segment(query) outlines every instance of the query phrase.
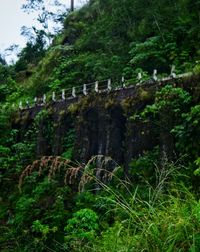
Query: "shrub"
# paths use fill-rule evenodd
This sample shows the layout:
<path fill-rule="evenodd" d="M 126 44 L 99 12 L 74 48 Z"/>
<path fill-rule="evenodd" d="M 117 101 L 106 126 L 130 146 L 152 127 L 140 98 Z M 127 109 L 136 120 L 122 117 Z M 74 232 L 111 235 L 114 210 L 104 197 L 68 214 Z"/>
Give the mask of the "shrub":
<path fill-rule="evenodd" d="M 73 214 L 73 217 L 67 221 L 67 224 L 64 229 L 66 233 L 65 239 L 66 243 L 66 245 L 72 247 L 76 248 L 78 246 L 80 247 L 82 243 L 89 242 L 93 241 L 96 235 L 99 226 L 98 223 L 98 217 L 96 213 L 92 210 L 87 208 L 80 210 Z"/>

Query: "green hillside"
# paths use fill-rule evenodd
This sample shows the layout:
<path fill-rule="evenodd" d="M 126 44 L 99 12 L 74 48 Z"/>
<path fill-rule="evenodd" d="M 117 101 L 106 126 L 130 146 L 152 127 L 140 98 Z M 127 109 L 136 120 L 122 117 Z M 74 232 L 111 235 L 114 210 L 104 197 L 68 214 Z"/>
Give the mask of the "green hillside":
<path fill-rule="evenodd" d="M 122 75 L 128 80 L 135 80 L 137 73 L 141 69 L 151 76 L 154 69 L 158 70 L 159 74 L 169 74 L 171 66 L 175 65 L 178 72 L 185 72 L 190 71 L 199 64 L 199 48 L 198 43 L 200 34 L 199 29 L 199 1 L 139 1 L 130 1 L 126 0 L 122 1 L 109 0 L 107 1 L 91 1 L 79 10 L 72 13 L 68 14 L 64 22 L 64 26 L 63 31 L 54 38 L 53 43 L 48 49 L 44 49 L 44 38 L 42 33 L 38 33 L 35 43 L 28 43 L 21 53 L 18 61 L 14 66 L 17 93 L 6 99 L 13 102 L 19 97 L 28 97 L 41 96 L 44 92 L 57 91 L 61 89 L 110 78 L 119 81 Z"/>
<path fill-rule="evenodd" d="M 146 251 L 155 252 L 200 252 L 200 123 L 200 0 L 91 0 L 80 9 L 67 13 L 64 18 L 62 30 L 54 36 L 49 46 L 47 46 L 44 30 L 36 31 L 35 40 L 29 41 L 19 54 L 17 62 L 9 65 L 0 56 L 0 242 L 0 251 L 5 252 L 75 251 L 114 252 Z M 162 87 L 158 85 L 154 89 L 137 86 L 137 92 L 132 96 L 116 100 L 117 95 L 88 96 L 76 103 L 64 107 L 57 105 L 57 111 L 52 105 L 37 111 L 38 107 L 32 112 L 18 110 L 19 101 L 32 103 L 35 97 L 50 96 L 53 92 L 60 95 L 62 88 L 66 90 L 92 82 L 111 79 L 113 86 L 119 84 L 123 75 L 127 86 L 136 84 L 138 73 L 142 73 L 142 81 L 151 79 L 153 71 L 157 69 L 159 78 L 169 76 L 173 65 L 177 74 L 190 72 L 191 76 L 178 80 L 173 78 Z M 120 164 L 110 156 L 104 156 L 101 152 L 103 142 L 114 149 L 115 155 L 121 154 Z M 97 155 L 87 158 L 85 153 L 91 142 Z M 103 136 L 100 142 L 92 140 L 98 135 Z M 118 147 L 117 136 L 121 137 L 120 151 Z M 133 155 L 139 147 L 143 151 Z M 146 145 L 153 147 L 147 150 Z"/>

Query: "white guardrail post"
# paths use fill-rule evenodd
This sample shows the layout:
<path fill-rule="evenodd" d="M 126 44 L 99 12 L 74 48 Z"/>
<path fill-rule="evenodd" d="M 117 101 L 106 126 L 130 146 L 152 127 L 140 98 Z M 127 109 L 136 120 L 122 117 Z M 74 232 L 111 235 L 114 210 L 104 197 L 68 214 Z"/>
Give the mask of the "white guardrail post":
<path fill-rule="evenodd" d="M 98 93 L 99 91 L 99 82 L 97 80 L 95 83 L 95 92 Z"/>
<path fill-rule="evenodd" d="M 46 104 L 46 94 L 44 94 L 42 99 L 42 103 L 45 104 Z"/>
<path fill-rule="evenodd" d="M 172 65 L 170 75 L 171 76 L 163 78 L 159 81 L 163 82 L 171 79 L 172 78 L 182 78 L 192 76 L 193 73 L 191 72 L 180 74 L 176 75 L 175 71 L 175 67 L 176 66 Z M 87 84 L 83 84 L 82 90 L 83 94 L 83 95 L 87 96 L 88 95 Z M 158 69 L 154 69 L 153 72 L 152 78 L 154 81 L 158 81 L 157 70 Z M 108 79 L 107 82 L 107 91 L 111 91 L 112 90 L 111 79 Z M 99 93 L 99 81 L 97 81 L 95 82 L 94 91 L 97 93 Z M 137 78 L 138 81 L 140 82 L 135 85 L 140 85 L 140 83 L 142 80 L 142 74 L 143 73 L 139 72 Z M 62 89 L 62 93 L 61 96 L 62 100 L 63 100 L 67 99 L 65 89 Z M 39 105 L 45 105 L 46 103 L 46 98 L 47 100 L 46 94 L 43 94 L 42 99 L 42 104 Z M 71 94 L 74 99 L 76 96 L 76 88 L 74 87 L 72 87 L 72 92 Z M 125 82 L 125 78 L 123 75 L 121 79 L 122 87 L 125 88 L 126 88 Z M 34 100 L 34 104 L 36 107 L 39 103 L 37 102 L 41 100 L 37 98 L 39 97 L 35 97 Z M 56 102 L 56 95 L 54 91 L 52 93 L 52 101 Z M 23 106 L 22 101 L 20 101 L 18 107 L 21 111 L 23 108 Z M 26 100 L 26 107 L 27 109 L 30 108 L 30 105 L 28 100 Z M 12 108 L 15 108 L 15 106 L 16 105 L 12 104 Z"/>
<path fill-rule="evenodd" d="M 65 100 L 65 90 L 63 88 L 62 92 L 62 96 L 61 94 L 62 100 Z"/>
<path fill-rule="evenodd" d="M 87 87 L 85 83 L 83 86 L 83 93 L 86 97 L 87 95 Z"/>
<path fill-rule="evenodd" d="M 75 98 L 76 96 L 76 90 L 74 86 L 72 89 L 72 97 Z"/>
<path fill-rule="evenodd" d="M 52 95 L 52 101 L 56 102 L 54 101 L 56 101 L 55 95 L 55 92 L 53 92 Z"/>
<path fill-rule="evenodd" d="M 107 86 L 107 90 L 110 91 L 111 91 L 112 87 L 111 86 L 111 79 L 108 79 Z"/>
<path fill-rule="evenodd" d="M 153 74 L 153 80 L 156 81 L 158 80 L 157 73 L 157 69 L 154 69 Z"/>

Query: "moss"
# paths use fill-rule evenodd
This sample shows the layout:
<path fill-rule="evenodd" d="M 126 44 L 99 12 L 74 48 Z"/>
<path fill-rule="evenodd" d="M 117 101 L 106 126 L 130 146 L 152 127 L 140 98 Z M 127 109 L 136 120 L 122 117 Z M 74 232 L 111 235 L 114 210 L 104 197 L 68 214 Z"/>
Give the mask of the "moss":
<path fill-rule="evenodd" d="M 13 124 L 17 124 L 16 125 L 20 123 L 21 117 L 21 115 L 20 117 L 21 112 L 16 112 L 14 115 L 12 121 L 13 119 Z"/>
<path fill-rule="evenodd" d="M 137 102 L 138 101 L 134 98 L 132 97 L 128 97 L 130 98 L 127 98 L 123 100 L 122 99 L 121 105 L 124 111 L 124 112 L 126 115 L 129 114 L 130 111 L 133 111 L 133 108 Z"/>
<path fill-rule="evenodd" d="M 139 100 L 142 101 L 149 101 L 152 97 L 152 95 L 149 89 L 148 91 L 146 90 L 141 88 L 138 90 Z"/>
<path fill-rule="evenodd" d="M 91 108 L 97 106 L 97 105 L 102 103 L 102 98 L 96 96 L 92 94 L 85 97 L 83 97 L 78 101 L 80 102 L 70 104 L 67 109 L 67 111 L 71 113 L 72 114 L 74 114 L 78 112 L 80 113 L 88 109 L 89 108 Z"/>
<path fill-rule="evenodd" d="M 72 114 L 76 114 L 78 112 L 79 108 L 80 107 L 78 103 L 73 103 L 69 105 L 67 109 L 67 113 L 68 112 Z"/>
<path fill-rule="evenodd" d="M 154 99 L 155 95 L 155 90 L 150 88 L 146 88 L 139 87 L 137 90 L 136 95 L 135 93 L 134 97 L 129 97 L 121 101 L 121 105 L 123 109 L 126 116 L 127 116 L 131 113 L 136 112 L 142 108 L 140 107 L 146 106 L 144 105 L 148 104 Z"/>
<path fill-rule="evenodd" d="M 116 101 L 112 98 L 110 98 L 106 100 L 104 105 L 105 109 L 108 109 L 116 105 Z"/>
<path fill-rule="evenodd" d="M 55 112 L 55 108 L 52 106 L 48 106 L 50 107 L 47 107 L 43 110 L 47 112 L 45 113 L 49 116 L 53 115 Z"/>
<path fill-rule="evenodd" d="M 61 119 L 66 116 L 66 110 L 62 110 L 60 111 L 59 112 L 59 120 L 63 120 Z"/>
<path fill-rule="evenodd" d="M 61 125 L 57 122 L 52 124 L 53 128 L 56 128 L 60 126 Z"/>
<path fill-rule="evenodd" d="M 29 111 L 24 111 L 26 112 L 21 112 L 20 121 L 21 125 L 22 125 L 26 124 L 30 116 Z"/>

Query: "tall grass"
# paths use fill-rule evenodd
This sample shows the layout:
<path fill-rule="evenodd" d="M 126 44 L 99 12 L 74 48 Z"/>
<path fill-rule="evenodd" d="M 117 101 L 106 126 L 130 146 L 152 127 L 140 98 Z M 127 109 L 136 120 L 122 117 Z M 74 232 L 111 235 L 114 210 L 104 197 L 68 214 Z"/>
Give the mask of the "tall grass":
<path fill-rule="evenodd" d="M 180 182 L 184 174 L 179 172 L 179 168 L 176 164 L 166 162 L 166 164 L 160 168 L 157 165 L 155 170 L 156 184 L 153 186 L 148 183 L 143 188 L 145 195 L 147 192 L 148 196 L 143 196 L 140 186 L 136 186 L 130 181 L 124 181 L 111 174 L 118 183 L 113 187 L 95 178 L 96 182 L 107 192 L 107 196 L 103 196 L 106 203 L 107 212 L 105 213 L 104 217 L 111 212 L 115 220 L 113 224 L 101 233 L 94 241 L 92 245 L 88 244 L 83 248 L 79 248 L 78 251 L 84 251 L 115 252 L 143 251 L 162 252 L 186 251 L 195 252 L 200 251 L 200 202 L 196 199 L 194 194 Z"/>

